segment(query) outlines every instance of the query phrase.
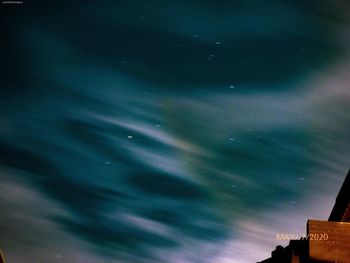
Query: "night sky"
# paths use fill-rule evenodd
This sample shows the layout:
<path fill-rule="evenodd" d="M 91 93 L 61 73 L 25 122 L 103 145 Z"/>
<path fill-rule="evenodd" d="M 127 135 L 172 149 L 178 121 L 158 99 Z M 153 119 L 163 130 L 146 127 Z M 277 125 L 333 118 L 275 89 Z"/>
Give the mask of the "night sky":
<path fill-rule="evenodd" d="M 350 4 L 346 0 L 264 1 L 201 1 L 197 0 L 157 1 L 35 1 L 25 1 L 21 4 L 1 4 L 0 155 L 0 246 L 7 263 L 93 263 L 97 262 L 146 263 L 242 263 L 259 261 L 268 257 L 277 244 L 287 245 L 288 241 L 276 241 L 276 233 L 305 233 L 307 219 L 327 220 L 338 192 L 349 168 L 350 127 Z"/>

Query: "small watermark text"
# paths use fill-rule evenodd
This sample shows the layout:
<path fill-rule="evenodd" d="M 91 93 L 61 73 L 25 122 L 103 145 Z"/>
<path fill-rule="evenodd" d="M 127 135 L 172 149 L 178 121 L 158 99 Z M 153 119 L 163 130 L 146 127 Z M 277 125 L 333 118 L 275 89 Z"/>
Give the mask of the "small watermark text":
<path fill-rule="evenodd" d="M 327 233 L 311 233 L 304 235 L 306 234 L 296 233 L 276 233 L 276 240 L 282 241 L 291 240 L 309 240 L 320 241 L 324 241 L 328 240 L 329 237 Z"/>

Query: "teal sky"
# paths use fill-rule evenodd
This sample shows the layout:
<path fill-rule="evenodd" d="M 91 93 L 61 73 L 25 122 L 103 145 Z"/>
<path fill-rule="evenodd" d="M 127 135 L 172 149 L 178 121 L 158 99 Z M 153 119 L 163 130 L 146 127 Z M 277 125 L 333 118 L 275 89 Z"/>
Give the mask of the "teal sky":
<path fill-rule="evenodd" d="M 276 239 L 276 233 L 305 233 L 307 219 L 327 219 L 349 167 L 350 126 L 349 51 L 349 6 L 345 1 L 186 1 L 51 1 L 44 3 L 2 4 L 3 37 L 1 42 L 0 151 L 0 247 L 9 262 L 164 262 L 168 263 L 199 262 L 231 263 L 254 262 L 267 258 L 277 244 L 288 245 Z"/>

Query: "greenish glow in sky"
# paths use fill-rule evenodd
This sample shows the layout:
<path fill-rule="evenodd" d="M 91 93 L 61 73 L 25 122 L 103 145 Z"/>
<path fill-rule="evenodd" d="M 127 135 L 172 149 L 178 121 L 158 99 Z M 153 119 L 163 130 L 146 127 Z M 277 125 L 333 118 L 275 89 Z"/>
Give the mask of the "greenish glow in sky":
<path fill-rule="evenodd" d="M 1 45 L 0 148 L 0 208 L 3 215 L 0 219 L 0 246 L 9 262 L 161 262 L 177 263 L 188 262 L 229 263 L 254 262 L 266 258 L 278 243 L 276 233 L 303 233 L 308 218 L 324 219 L 328 217 L 337 193 L 349 167 L 350 126 L 349 103 L 349 5 L 344 1 L 230 1 L 181 1 L 57 1 L 44 3 L 2 4 L 1 15 L 4 22 Z"/>

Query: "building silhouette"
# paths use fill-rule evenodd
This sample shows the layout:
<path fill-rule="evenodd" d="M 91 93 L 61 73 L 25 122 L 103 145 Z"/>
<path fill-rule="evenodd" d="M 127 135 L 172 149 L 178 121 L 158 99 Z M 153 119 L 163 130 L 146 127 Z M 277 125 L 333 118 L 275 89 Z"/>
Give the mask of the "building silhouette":
<path fill-rule="evenodd" d="M 3 258 L 2 252 L 0 249 L 0 263 L 5 263 L 4 256 Z"/>
<path fill-rule="evenodd" d="M 306 237 L 299 240 L 290 240 L 289 245 L 285 247 L 279 246 L 271 253 L 271 257 L 258 263 L 350 263 L 350 169 L 338 195 L 334 206 L 329 217 L 328 221 L 314 220 L 308 220 L 307 225 L 307 233 Z"/>

